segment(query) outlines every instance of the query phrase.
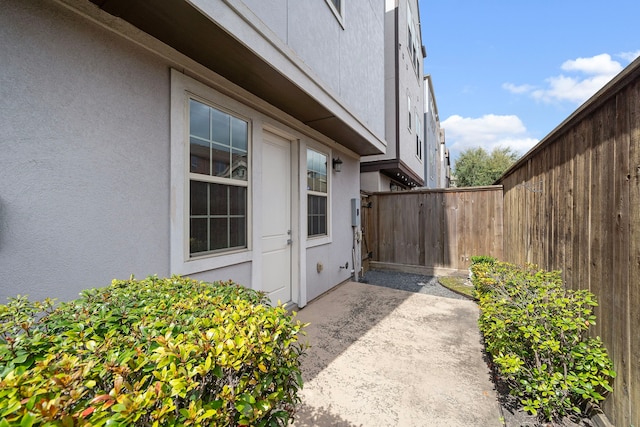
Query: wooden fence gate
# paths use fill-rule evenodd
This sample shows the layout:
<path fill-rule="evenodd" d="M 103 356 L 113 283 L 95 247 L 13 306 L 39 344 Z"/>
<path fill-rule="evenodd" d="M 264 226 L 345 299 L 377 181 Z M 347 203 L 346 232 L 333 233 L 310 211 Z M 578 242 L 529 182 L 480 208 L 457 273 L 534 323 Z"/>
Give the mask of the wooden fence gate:
<path fill-rule="evenodd" d="M 375 267 L 419 272 L 430 275 L 468 274 L 471 255 L 487 255 L 502 258 L 502 186 L 490 186 L 463 189 L 416 190 L 404 192 L 387 192 L 362 195 L 362 221 L 363 235 L 362 246 L 363 264 L 366 268 Z"/>

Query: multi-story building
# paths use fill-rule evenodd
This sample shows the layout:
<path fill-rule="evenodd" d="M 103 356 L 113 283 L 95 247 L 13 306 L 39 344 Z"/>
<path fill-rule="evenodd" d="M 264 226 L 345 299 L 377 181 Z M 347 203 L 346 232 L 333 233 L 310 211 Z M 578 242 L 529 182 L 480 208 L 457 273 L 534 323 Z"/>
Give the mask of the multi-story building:
<path fill-rule="evenodd" d="M 419 6 L 417 0 L 385 0 L 385 40 L 384 44 L 385 104 L 385 135 L 387 143 L 386 153 L 363 157 L 361 165 L 361 190 L 366 191 L 384 191 L 409 189 L 424 186 L 424 119 L 423 60 L 426 56 L 426 51 L 422 43 L 421 36 Z"/>
<path fill-rule="evenodd" d="M 351 199 L 359 199 L 360 156 L 385 153 L 384 8 L 375 1 L 183 0 L 152 2 L 145 0 L 4 0 L 0 17 L 0 214 L 0 270 L 4 276 L 0 299 L 24 293 L 34 298 L 54 297 L 64 300 L 75 298 L 82 289 L 108 285 L 113 277 L 181 274 L 208 281 L 227 279 L 267 292 L 273 300 L 301 305 L 350 277 L 353 266 L 354 229 Z M 404 57 L 416 54 L 402 45 Z"/>
<path fill-rule="evenodd" d="M 448 188 L 450 185 L 451 177 L 449 151 L 446 146 L 445 137 L 445 129 L 441 128 L 437 104 L 431 75 L 424 75 L 424 98 L 425 102 L 424 125 L 425 156 L 424 171 L 425 181 L 424 188 Z"/>

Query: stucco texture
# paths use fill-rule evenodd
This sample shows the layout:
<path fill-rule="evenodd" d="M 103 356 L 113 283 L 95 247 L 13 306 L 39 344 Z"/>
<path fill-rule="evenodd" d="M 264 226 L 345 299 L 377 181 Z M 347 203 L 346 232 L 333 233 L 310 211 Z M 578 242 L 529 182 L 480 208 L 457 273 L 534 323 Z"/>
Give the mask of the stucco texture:
<path fill-rule="evenodd" d="M 0 180 L 0 270 L 1 274 L 0 303 L 17 293 L 28 294 L 33 299 L 56 297 L 62 300 L 74 299 L 82 289 L 108 285 L 112 278 L 168 274 L 169 118 L 169 69 L 153 56 L 103 29 L 52 3 L 36 0 L 0 1 Z"/>

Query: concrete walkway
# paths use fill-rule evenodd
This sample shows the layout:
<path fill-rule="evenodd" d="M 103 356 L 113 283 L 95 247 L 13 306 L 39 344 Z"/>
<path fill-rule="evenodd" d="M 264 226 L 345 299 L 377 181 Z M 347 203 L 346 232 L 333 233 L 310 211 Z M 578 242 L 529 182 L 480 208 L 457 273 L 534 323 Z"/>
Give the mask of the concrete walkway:
<path fill-rule="evenodd" d="M 301 394 L 303 400 L 293 426 L 362 426 L 366 427 L 385 426 L 478 426 L 483 427 L 502 426 L 500 409 L 487 366 L 483 359 L 482 346 L 477 325 L 478 309 L 474 302 L 414 293 L 359 283 L 350 282 L 342 285 L 314 301 L 298 312 L 298 320 L 312 323 L 306 330 L 310 345 L 302 365 L 305 384 Z"/>

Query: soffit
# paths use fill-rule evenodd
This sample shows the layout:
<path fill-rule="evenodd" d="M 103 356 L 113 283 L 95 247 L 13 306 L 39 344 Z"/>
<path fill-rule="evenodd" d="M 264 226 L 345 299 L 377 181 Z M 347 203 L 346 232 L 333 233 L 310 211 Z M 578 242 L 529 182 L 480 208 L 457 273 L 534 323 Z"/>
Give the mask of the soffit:
<path fill-rule="evenodd" d="M 227 79 L 360 155 L 378 154 L 382 152 L 364 136 L 336 116 L 332 112 L 290 80 L 280 71 L 274 68 L 244 45 L 184 0 L 164 0 L 156 3 L 146 0 L 89 0 L 105 11 L 122 19 L 170 46 Z"/>
<path fill-rule="evenodd" d="M 361 172 L 379 172 L 409 187 L 422 187 L 425 181 L 402 162 L 395 159 L 385 160 L 369 162 L 361 162 Z"/>

